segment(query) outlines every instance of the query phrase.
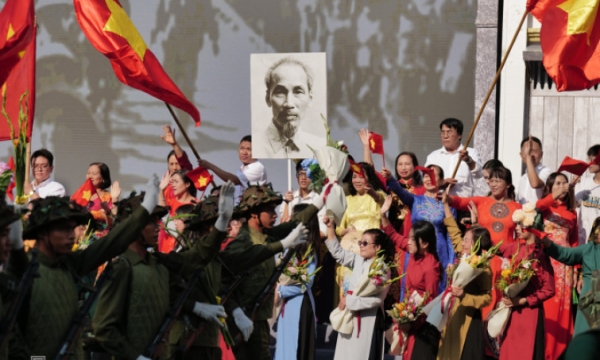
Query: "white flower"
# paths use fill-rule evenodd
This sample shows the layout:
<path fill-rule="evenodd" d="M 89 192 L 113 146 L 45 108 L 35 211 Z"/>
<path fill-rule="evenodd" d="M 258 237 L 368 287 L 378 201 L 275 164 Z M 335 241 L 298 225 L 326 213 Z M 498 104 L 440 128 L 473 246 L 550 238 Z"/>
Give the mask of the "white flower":
<path fill-rule="evenodd" d="M 519 209 L 517 210 L 515 210 L 512 216 L 512 220 L 516 223 L 519 223 L 524 220 L 525 216 L 525 212 L 523 210 Z"/>
<path fill-rule="evenodd" d="M 344 145 L 344 141 L 343 140 L 339 140 L 341 141 L 338 141 L 337 145 L 338 143 L 338 146 L 340 146 Z"/>
<path fill-rule="evenodd" d="M 306 282 L 307 280 L 307 276 L 303 274 L 302 276 L 301 274 L 301 277 L 302 281 Z"/>
<path fill-rule="evenodd" d="M 523 219 L 522 225 L 525 227 L 529 227 L 533 225 L 535 219 L 533 215 L 528 214 L 527 216 L 526 214 L 524 221 Z"/>
<path fill-rule="evenodd" d="M 522 206 L 522 208 L 524 212 L 529 213 L 535 212 L 535 204 L 531 202 L 528 202 Z"/>
<path fill-rule="evenodd" d="M 414 316 L 411 312 L 407 317 L 409 321 L 413 321 L 414 320 Z"/>
<path fill-rule="evenodd" d="M 528 269 L 530 268 L 530 263 L 528 262 L 524 262 L 522 265 L 523 268 Z"/>

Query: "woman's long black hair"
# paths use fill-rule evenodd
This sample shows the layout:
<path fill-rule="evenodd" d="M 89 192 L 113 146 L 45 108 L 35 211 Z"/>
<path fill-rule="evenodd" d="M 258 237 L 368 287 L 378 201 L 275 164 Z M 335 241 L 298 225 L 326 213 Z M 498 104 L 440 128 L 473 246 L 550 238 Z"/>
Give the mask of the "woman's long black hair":
<path fill-rule="evenodd" d="M 383 190 L 383 184 L 379 180 L 372 165 L 362 162 L 358 164 L 360 164 L 367 179 L 367 181 L 373 190 L 377 191 L 379 190 Z M 351 195 L 356 195 L 357 193 L 356 189 L 351 185 L 349 189 Z"/>
<path fill-rule="evenodd" d="M 320 261 L 321 239 L 318 216 L 314 216 L 309 222 L 306 226 L 309 232 L 307 242 L 301 245 L 295 255 L 298 260 L 301 260 L 303 256 L 306 252 L 308 248 L 311 243 L 315 256 L 316 265 L 318 268 Z M 295 214 L 300 212 L 307 208 L 310 204 L 298 204 L 293 207 L 293 213 Z"/>
<path fill-rule="evenodd" d="M 410 157 L 412 161 L 413 167 L 419 166 L 418 160 L 416 155 L 413 152 L 405 151 L 399 154 L 396 158 L 394 163 L 395 169 L 395 173 L 396 179 L 400 182 L 401 179 L 399 174 L 397 170 L 397 163 L 400 157 L 403 156 L 408 156 Z M 412 178 L 413 181 L 412 186 L 416 187 L 422 185 L 422 178 L 420 172 L 416 170 L 414 170 Z M 400 183 L 402 187 L 404 184 Z"/>
<path fill-rule="evenodd" d="M 414 237 L 417 249 L 417 253 L 420 249 L 419 238 L 424 243 L 428 243 L 428 252 L 434 255 L 435 259 L 439 262 L 439 259 L 437 251 L 437 241 L 435 229 L 433 225 L 429 221 L 419 220 L 412 225 L 412 229 L 414 233 Z"/>
<path fill-rule="evenodd" d="M 189 184 L 189 187 L 187 187 L 187 192 L 195 198 L 196 198 L 197 194 L 197 190 L 194 184 L 191 180 L 185 173 L 186 172 L 182 170 L 178 170 L 173 173 L 174 176 L 175 174 L 179 175 L 182 180 L 185 184 Z"/>

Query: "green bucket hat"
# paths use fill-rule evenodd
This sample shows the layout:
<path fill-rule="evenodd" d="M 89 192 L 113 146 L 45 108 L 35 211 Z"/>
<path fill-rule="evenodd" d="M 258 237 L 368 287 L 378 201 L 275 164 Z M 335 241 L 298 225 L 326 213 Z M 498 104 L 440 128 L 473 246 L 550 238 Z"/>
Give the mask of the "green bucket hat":
<path fill-rule="evenodd" d="M 263 185 L 249 185 L 247 189 L 243 192 L 241 201 L 238 206 L 238 210 L 243 213 L 246 213 L 253 209 L 257 208 L 262 205 L 273 203 L 277 205 L 281 204 L 283 200 L 282 196 L 274 191 L 271 184 L 269 183 Z"/>
<path fill-rule="evenodd" d="M 120 200 L 117 204 L 117 213 L 115 217 L 115 225 L 123 221 L 129 217 L 132 213 L 140 207 L 144 199 L 145 194 L 146 193 L 142 191 L 138 196 L 136 192 L 137 191 L 133 191 L 128 198 Z M 168 214 L 168 208 L 161 206 L 156 206 L 153 210 L 150 215 L 153 218 L 161 218 Z"/>
<path fill-rule="evenodd" d="M 76 222 L 79 225 L 88 224 L 92 219 L 91 214 L 83 207 L 71 201 L 69 197 L 50 196 L 43 199 L 36 199 L 30 203 L 33 207 L 29 217 L 25 224 L 23 235 L 23 239 L 35 239 L 38 231 L 55 222 L 71 220 Z"/>
<path fill-rule="evenodd" d="M 4 192 L 0 192 L 0 228 L 4 228 L 4 227 L 9 225 L 20 218 L 20 214 L 16 214 L 13 206 L 8 206 L 5 200 L 5 196 L 6 196 Z"/>

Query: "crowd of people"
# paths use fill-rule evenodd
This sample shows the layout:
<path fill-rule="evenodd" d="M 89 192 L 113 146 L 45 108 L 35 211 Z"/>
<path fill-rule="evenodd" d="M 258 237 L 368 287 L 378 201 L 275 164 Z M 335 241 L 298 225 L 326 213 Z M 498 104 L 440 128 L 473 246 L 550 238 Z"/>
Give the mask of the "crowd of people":
<path fill-rule="evenodd" d="M 217 178 L 206 196 L 198 194 L 199 184 L 185 175 L 194 168 L 169 126 L 163 127 L 162 139 L 174 149 L 167 155 L 167 170 L 161 179 L 150 179 L 143 193 L 122 197 L 118 181 L 112 181 L 107 164 L 92 162 L 86 176 L 96 189 L 84 207 L 70 200 L 63 186 L 52 179 L 54 155 L 44 148 L 33 152 L 30 161 L 33 181 L 24 185 L 28 206 L 7 206 L 3 193 L 0 208 L 0 262 L 5 264 L 1 277 L 0 314 L 4 320 L 0 325 L 0 359 L 29 359 L 38 356 L 79 359 L 272 359 L 315 359 L 316 324 L 332 324 L 337 333 L 335 359 L 383 359 L 386 351 L 409 359 L 521 359 L 596 358 L 598 349 L 580 353 L 568 345 L 586 337 L 599 323 L 589 311 L 599 301 L 589 292 L 599 291 L 600 233 L 600 165 L 593 162 L 600 152 L 600 144 L 589 147 L 589 177 L 571 182 L 565 173 L 554 172 L 543 165 L 542 142 L 531 135 L 521 142 L 521 155 L 526 171 L 515 185 L 510 171 L 497 159 L 483 164 L 476 149 L 462 146 L 463 123 L 451 117 L 440 122 L 442 148 L 431 153 L 421 167 L 415 154 L 404 150 L 396 157 L 393 169 L 374 169 L 366 129 L 359 133 L 363 145 L 362 162 L 347 154 L 350 169 L 340 183 L 344 190 L 346 207 L 340 219 L 329 209 L 328 190 L 316 190 L 313 162 L 296 160 L 297 190 L 277 192 L 270 186 L 264 165 L 252 157 L 252 138 L 242 137 L 238 150 L 241 166 L 233 173 L 204 158 L 197 163 Z M 448 292 L 454 300 L 442 328 L 429 323 L 425 312 L 408 322 L 395 323 L 386 311 L 408 298 L 421 298 L 423 305 Z M 523 290 L 511 298 L 495 286 L 507 264 L 534 259 L 535 274 Z M 495 247 L 498 253 L 479 275 L 465 287 L 453 285 L 452 272 L 463 256 L 483 253 Z M 489 336 L 486 318 L 499 304 L 511 309 L 509 321 L 498 337 Z M 381 291 L 367 292 L 363 279 L 381 261 L 392 266 Z M 533 225 L 513 215 L 522 208 L 535 207 L 540 215 Z M 37 274 L 28 288 L 7 285 L 24 283 L 35 264 Z M 277 323 L 274 356 L 270 349 L 272 324 Z M 479 194 L 475 183 L 482 177 L 489 187 Z"/>

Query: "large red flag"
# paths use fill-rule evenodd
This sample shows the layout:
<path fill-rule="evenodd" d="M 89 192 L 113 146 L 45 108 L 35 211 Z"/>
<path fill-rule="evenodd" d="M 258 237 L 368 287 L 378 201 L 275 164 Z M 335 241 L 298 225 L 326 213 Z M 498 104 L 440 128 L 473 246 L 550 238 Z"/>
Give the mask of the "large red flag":
<path fill-rule="evenodd" d="M 27 102 L 27 138 L 30 139 L 33 123 L 35 104 L 35 71 L 36 45 L 34 13 L 32 0 L 26 0 L 18 1 L 8 0 L 0 14 L 0 93 L 2 97 L 6 96 L 6 110 L 14 131 L 13 135 L 17 138 L 19 129 L 18 121 L 20 108 L 24 109 Z M 4 115 L 0 115 L 0 141 L 11 140 L 11 129 Z M 25 93 L 29 94 L 20 102 L 21 96 Z"/>
<path fill-rule="evenodd" d="M 186 175 L 193 183 L 196 188 L 201 191 L 204 191 L 207 187 L 213 180 L 213 176 L 208 172 L 208 170 L 200 166 L 186 173 Z"/>
<path fill-rule="evenodd" d="M 33 0 L 7 0 L 4 6 L 0 12 L 0 84 L 4 84 L 13 67 L 17 65 L 22 56 L 20 54 L 29 44 L 34 38 L 34 33 L 35 25 Z"/>
<path fill-rule="evenodd" d="M 543 65 L 555 84 L 558 91 L 587 89 L 600 82 L 600 19 L 598 15 L 599 0 L 528 0 L 527 8 L 542 24 L 540 35 L 540 39 L 543 55 Z"/>
<path fill-rule="evenodd" d="M 110 59 L 115 74 L 121 82 L 175 106 L 188 113 L 196 121 L 196 126 L 200 125 L 200 114 L 198 110 L 185 96 L 164 70 L 156 57 L 147 47 L 145 42 L 120 4 L 117 0 L 74 0 L 75 12 L 81 28 L 92 45 L 100 52 Z"/>
<path fill-rule="evenodd" d="M 96 193 L 96 189 L 91 181 L 92 180 L 88 178 L 76 192 L 71 196 L 71 200 L 78 204 L 82 206 L 87 206 L 93 194 Z"/>

